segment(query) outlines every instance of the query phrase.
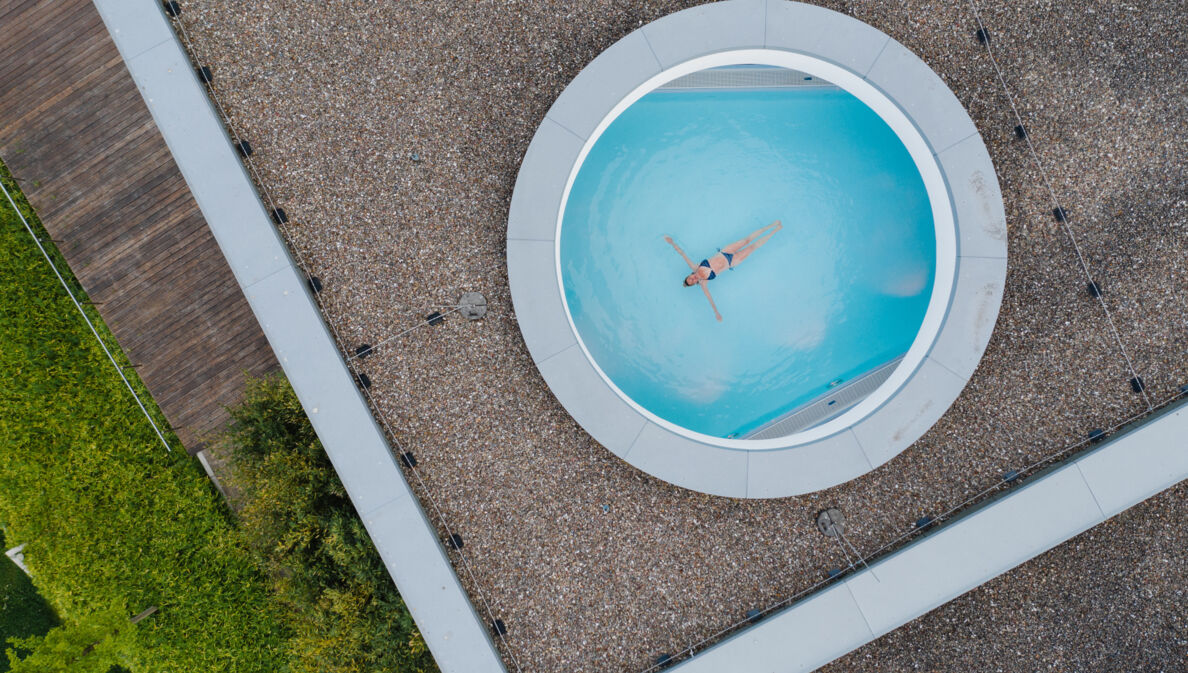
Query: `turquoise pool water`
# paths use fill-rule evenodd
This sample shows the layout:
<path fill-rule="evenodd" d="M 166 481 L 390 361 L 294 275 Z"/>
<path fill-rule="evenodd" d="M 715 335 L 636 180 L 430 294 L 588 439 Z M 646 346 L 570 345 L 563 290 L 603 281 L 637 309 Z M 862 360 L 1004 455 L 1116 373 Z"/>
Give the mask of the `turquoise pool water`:
<path fill-rule="evenodd" d="M 924 184 L 906 148 L 879 116 L 853 96 L 839 89 L 806 88 L 765 90 L 656 91 L 640 99 L 615 120 L 591 148 L 569 192 L 560 234 L 560 261 L 565 299 L 582 342 L 607 377 L 639 406 L 680 427 L 718 437 L 742 435 L 828 392 L 831 382 L 847 381 L 906 352 L 921 325 L 933 286 L 936 246 L 932 216 Z M 708 283 L 724 321 L 718 323 L 700 288 L 680 286 L 689 269 L 663 237 L 670 234 L 695 263 L 778 218 L 785 228 L 736 268 Z"/>

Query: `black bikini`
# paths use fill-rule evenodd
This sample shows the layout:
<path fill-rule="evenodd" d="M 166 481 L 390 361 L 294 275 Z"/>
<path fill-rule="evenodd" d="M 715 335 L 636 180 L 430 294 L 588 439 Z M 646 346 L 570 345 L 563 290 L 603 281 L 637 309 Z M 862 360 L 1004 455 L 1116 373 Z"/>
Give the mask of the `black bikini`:
<path fill-rule="evenodd" d="M 710 265 L 707 259 L 703 259 L 699 266 L 701 267 L 705 267 L 710 270 L 707 280 L 712 280 L 716 278 L 716 274 Z"/>
<path fill-rule="evenodd" d="M 710 265 L 708 259 L 703 259 L 699 266 L 701 267 L 705 267 L 711 271 L 707 279 L 708 280 L 712 280 L 716 278 L 716 274 Z M 732 264 L 733 254 L 725 252 L 719 252 L 723 255 L 727 262 L 727 268 L 730 268 Z"/>

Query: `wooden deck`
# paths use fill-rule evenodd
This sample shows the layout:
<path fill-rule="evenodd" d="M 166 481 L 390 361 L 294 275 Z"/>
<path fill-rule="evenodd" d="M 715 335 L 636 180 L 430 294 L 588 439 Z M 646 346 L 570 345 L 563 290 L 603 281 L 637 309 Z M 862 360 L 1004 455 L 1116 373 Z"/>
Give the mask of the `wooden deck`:
<path fill-rule="evenodd" d="M 87 0 L 0 0 L 0 154 L 87 292 L 137 370 L 185 447 L 192 453 L 203 448 L 205 438 L 229 419 L 223 407 L 239 400 L 245 372 L 257 375 L 277 369 L 277 362 L 94 6 Z"/>

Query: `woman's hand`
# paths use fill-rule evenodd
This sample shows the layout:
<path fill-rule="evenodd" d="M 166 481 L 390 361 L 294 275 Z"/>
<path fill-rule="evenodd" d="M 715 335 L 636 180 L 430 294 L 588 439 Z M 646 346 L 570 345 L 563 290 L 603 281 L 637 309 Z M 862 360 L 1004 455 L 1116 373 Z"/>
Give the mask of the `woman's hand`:
<path fill-rule="evenodd" d="M 673 244 L 673 240 L 671 236 L 666 235 L 664 238 L 665 242 L 670 243 L 668 244 Z"/>
<path fill-rule="evenodd" d="M 716 319 L 718 322 L 722 322 L 722 317 L 720 313 L 715 312 L 715 315 Z"/>

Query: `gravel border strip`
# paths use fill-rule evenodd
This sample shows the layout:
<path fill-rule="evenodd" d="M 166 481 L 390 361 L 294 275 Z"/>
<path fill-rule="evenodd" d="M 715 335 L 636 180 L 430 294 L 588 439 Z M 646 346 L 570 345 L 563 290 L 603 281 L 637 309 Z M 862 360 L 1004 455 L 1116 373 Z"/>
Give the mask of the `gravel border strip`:
<path fill-rule="evenodd" d="M 490 636 L 453 571 L 442 545 L 395 461 L 383 435 L 355 383 L 311 296 L 304 272 L 295 265 L 268 214 L 160 5 L 150 0 L 94 0 L 99 11 L 232 270 L 380 554 L 442 671 L 461 673 L 505 671 Z"/>

